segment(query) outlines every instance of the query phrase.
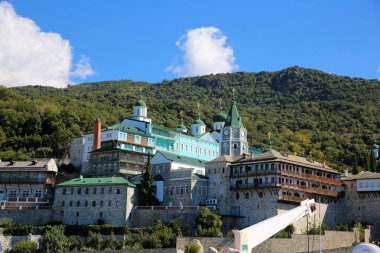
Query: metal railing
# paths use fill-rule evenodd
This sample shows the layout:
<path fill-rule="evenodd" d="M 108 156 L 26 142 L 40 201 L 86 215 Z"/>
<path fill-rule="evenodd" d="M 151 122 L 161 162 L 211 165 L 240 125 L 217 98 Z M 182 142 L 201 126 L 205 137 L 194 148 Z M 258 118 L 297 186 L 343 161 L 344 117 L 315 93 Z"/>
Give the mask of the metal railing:
<path fill-rule="evenodd" d="M 297 203 L 304 201 L 306 198 L 294 196 L 282 195 L 283 196 L 279 196 L 279 200 L 286 201 L 295 202 L 299 202 Z"/>
<path fill-rule="evenodd" d="M 241 190 L 252 189 L 259 188 L 274 187 L 279 186 L 279 184 L 273 183 L 265 183 L 257 184 L 253 183 L 250 183 L 246 184 L 230 184 L 230 189 L 233 190 L 237 190 L 237 189 Z"/>
<path fill-rule="evenodd" d="M 206 207 L 213 210 L 216 210 L 216 206 L 135 206 L 135 209 L 138 210 L 198 210 L 202 207 Z"/>
<path fill-rule="evenodd" d="M 26 183 L 30 184 L 39 183 L 48 184 L 52 184 L 56 183 L 56 179 L 54 178 L 23 178 L 19 177 L 15 178 L 10 177 L 8 178 L 0 178 L 0 183 Z"/>
<path fill-rule="evenodd" d="M 273 175 L 279 173 L 275 170 L 252 170 L 254 171 L 237 172 L 233 172 L 231 177 L 243 177 L 258 176 L 269 175 Z"/>
<path fill-rule="evenodd" d="M 301 191 L 314 194 L 325 195 L 335 197 L 337 197 L 338 193 L 338 192 L 326 189 L 319 188 L 317 187 L 313 187 L 302 185 L 297 185 L 286 183 L 281 183 L 281 186 L 285 188 L 290 189 Z"/>

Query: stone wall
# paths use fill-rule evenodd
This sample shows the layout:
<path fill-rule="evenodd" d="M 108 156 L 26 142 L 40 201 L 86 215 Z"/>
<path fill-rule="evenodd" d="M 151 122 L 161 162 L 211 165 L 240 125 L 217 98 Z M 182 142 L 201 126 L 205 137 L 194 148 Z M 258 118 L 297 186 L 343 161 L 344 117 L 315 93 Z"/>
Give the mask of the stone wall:
<path fill-rule="evenodd" d="M 14 210 L 0 209 L 0 219 L 8 219 L 17 224 L 38 225 L 44 225 L 53 221 L 53 213 L 52 209 L 28 209 Z"/>
<path fill-rule="evenodd" d="M 309 238 L 309 249 L 313 251 L 319 251 L 319 236 L 305 235 L 293 235 L 291 239 L 283 238 L 271 238 L 254 248 L 252 252 L 273 252 L 280 253 L 297 252 L 308 252 L 308 236 Z M 329 251 L 334 252 L 334 250 L 341 250 L 337 252 L 345 252 L 350 249 L 355 240 L 354 232 L 348 232 L 326 231 L 326 235 L 322 235 L 322 248 L 324 252 Z M 194 239 L 198 239 L 201 243 L 205 252 L 207 252 L 208 247 L 212 246 L 218 249 L 227 248 L 229 247 L 234 248 L 234 238 L 196 238 L 183 237 L 181 238 L 177 238 L 176 248 L 178 253 L 183 253 L 185 245 L 190 241 Z"/>
<path fill-rule="evenodd" d="M 132 227 L 141 227 L 153 225 L 155 221 L 159 219 L 165 222 L 169 222 L 173 220 L 177 220 L 181 223 L 184 228 L 185 232 L 194 232 L 195 222 L 196 219 L 199 215 L 199 210 L 195 209 L 184 209 L 174 208 L 176 209 L 161 210 L 139 209 L 134 209 L 132 213 L 133 218 L 132 221 Z"/>
<path fill-rule="evenodd" d="M 43 239 L 43 236 L 39 235 L 20 236 L 3 236 L 1 233 L 0 238 L 0 242 L 2 246 L 4 251 L 7 250 L 11 250 L 15 245 L 18 241 L 22 240 L 26 240 L 33 241 L 37 242 L 38 246 L 38 248 Z"/>
<path fill-rule="evenodd" d="M 98 186 L 64 187 L 57 187 L 56 192 L 55 199 L 53 208 L 55 221 L 60 221 L 66 224 L 97 224 L 98 219 L 103 219 L 107 224 L 118 225 L 130 225 L 130 213 L 135 200 L 134 193 L 135 188 L 124 185 L 118 186 Z M 63 189 L 66 189 L 66 194 L 63 194 Z M 116 193 L 119 188 L 120 194 Z"/>

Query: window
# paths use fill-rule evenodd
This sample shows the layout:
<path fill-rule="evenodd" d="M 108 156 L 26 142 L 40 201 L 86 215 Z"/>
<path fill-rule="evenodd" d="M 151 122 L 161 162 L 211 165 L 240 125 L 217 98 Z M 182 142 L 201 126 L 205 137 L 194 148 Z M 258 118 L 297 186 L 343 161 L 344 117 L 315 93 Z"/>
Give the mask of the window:
<path fill-rule="evenodd" d="M 93 201 L 92 203 L 92 207 L 96 207 L 96 201 Z"/>
<path fill-rule="evenodd" d="M 80 201 L 77 201 L 76 206 L 79 207 L 80 207 Z"/>
<path fill-rule="evenodd" d="M 121 193 L 121 189 L 119 188 L 117 188 L 116 193 L 116 194 L 120 194 Z"/>
<path fill-rule="evenodd" d="M 97 190 L 96 188 L 93 188 L 93 194 L 96 194 Z"/>
<path fill-rule="evenodd" d="M 112 194 L 112 187 L 110 187 L 109 190 L 109 194 Z"/>
<path fill-rule="evenodd" d="M 76 217 L 79 217 L 79 212 L 76 212 Z"/>
<path fill-rule="evenodd" d="M 71 200 L 69 203 L 70 208 L 71 207 L 73 206 L 73 202 Z"/>
<path fill-rule="evenodd" d="M 189 189 L 188 185 L 185 185 L 185 194 L 188 194 Z"/>
<path fill-rule="evenodd" d="M 111 207 L 112 205 L 112 201 L 110 199 L 108 202 L 108 207 Z"/>
<path fill-rule="evenodd" d="M 196 195 L 198 191 L 198 187 L 196 186 L 195 185 L 193 189 L 194 191 L 194 195 Z"/>
<path fill-rule="evenodd" d="M 178 193 L 179 195 L 178 186 L 175 186 L 175 192 L 176 196 Z"/>
<path fill-rule="evenodd" d="M 240 197 L 238 191 L 236 194 L 236 199 L 237 201 Z"/>
<path fill-rule="evenodd" d="M 180 194 L 184 194 L 184 186 L 180 186 Z"/>
<path fill-rule="evenodd" d="M 198 189 L 198 194 L 201 195 L 202 193 L 202 186 L 199 186 Z"/>
<path fill-rule="evenodd" d="M 245 194 L 245 198 L 248 199 L 249 199 L 249 192 L 246 192 Z"/>
<path fill-rule="evenodd" d="M 104 188 L 101 188 L 101 193 L 103 196 L 104 192 Z"/>
<path fill-rule="evenodd" d="M 89 194 L 89 188 L 86 188 L 85 190 L 85 194 Z"/>
<path fill-rule="evenodd" d="M 78 188 L 78 192 L 77 190 L 78 195 L 81 195 L 81 188 Z"/>
<path fill-rule="evenodd" d="M 65 207 L 65 201 L 63 199 L 61 206 L 64 207 Z"/>
<path fill-rule="evenodd" d="M 203 194 L 207 196 L 207 186 L 204 186 L 203 190 Z"/>
<path fill-rule="evenodd" d="M 88 207 L 88 201 L 86 199 L 84 206 L 87 207 Z"/>
<path fill-rule="evenodd" d="M 66 188 L 64 188 L 62 194 L 65 195 L 66 195 Z"/>
<path fill-rule="evenodd" d="M 103 215 L 103 212 L 100 212 L 99 214 L 99 218 L 100 216 L 102 219 Z"/>
<path fill-rule="evenodd" d="M 173 186 L 171 186 L 170 189 L 170 195 L 173 195 Z"/>
<path fill-rule="evenodd" d="M 64 211 L 61 211 L 60 213 L 63 218 L 64 216 Z"/>
<path fill-rule="evenodd" d="M 71 191 L 71 195 L 75 194 L 74 193 L 74 188 L 71 188 L 70 191 Z"/>
<path fill-rule="evenodd" d="M 100 201 L 100 207 L 103 207 L 104 203 L 103 201 L 104 200 Z"/>
<path fill-rule="evenodd" d="M 36 190 L 35 193 L 35 197 L 40 198 L 42 195 L 42 191 L 40 190 Z"/>

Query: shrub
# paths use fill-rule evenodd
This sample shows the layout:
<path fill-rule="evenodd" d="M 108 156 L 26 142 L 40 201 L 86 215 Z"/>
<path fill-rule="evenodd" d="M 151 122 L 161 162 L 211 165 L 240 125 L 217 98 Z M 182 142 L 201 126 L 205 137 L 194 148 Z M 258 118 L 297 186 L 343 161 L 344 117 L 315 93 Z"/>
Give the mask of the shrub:
<path fill-rule="evenodd" d="M 214 213 L 207 208 L 203 207 L 200 209 L 200 213 L 196 221 L 197 227 L 197 236 L 214 237 L 221 237 L 222 235 L 221 229 L 222 223 L 222 222 L 219 215 Z"/>
<path fill-rule="evenodd" d="M 90 231 L 87 238 L 86 243 L 86 247 L 96 249 L 96 250 L 100 250 L 102 248 L 103 240 L 103 239 L 100 233 L 94 233 Z"/>
<path fill-rule="evenodd" d="M 64 236 L 63 228 L 59 226 L 53 226 L 51 229 L 44 234 L 44 252 L 50 253 L 52 252 L 57 253 L 66 252 L 69 245 L 68 241 L 65 235 Z"/>
<path fill-rule="evenodd" d="M 70 246 L 68 246 L 70 251 L 77 251 L 81 250 L 84 246 L 84 245 L 83 241 L 78 237 L 80 236 L 70 236 L 66 239 L 68 240 L 68 245 Z"/>
<path fill-rule="evenodd" d="M 107 237 L 107 239 L 103 241 L 103 249 L 111 249 L 113 250 L 122 248 L 120 243 L 116 238 L 113 232 Z"/>
<path fill-rule="evenodd" d="M 182 228 L 182 227 L 179 221 L 177 220 L 172 220 L 169 224 L 169 226 L 172 230 L 175 235 L 181 237 L 183 235 Z"/>
<path fill-rule="evenodd" d="M 201 249 L 200 245 L 197 242 L 191 241 L 189 242 L 185 245 L 185 253 L 200 253 Z"/>
<path fill-rule="evenodd" d="M 33 241 L 23 240 L 19 240 L 15 245 L 13 252 L 16 253 L 33 253 L 37 252 L 37 243 Z"/>

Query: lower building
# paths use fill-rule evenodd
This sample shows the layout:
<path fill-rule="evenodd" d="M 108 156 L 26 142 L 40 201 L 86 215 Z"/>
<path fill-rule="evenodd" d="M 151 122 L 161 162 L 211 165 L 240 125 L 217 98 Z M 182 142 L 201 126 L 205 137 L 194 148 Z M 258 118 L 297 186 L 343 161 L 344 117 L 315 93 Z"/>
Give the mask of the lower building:
<path fill-rule="evenodd" d="M 131 225 L 132 211 L 136 201 L 135 190 L 135 186 L 123 177 L 112 177 L 90 178 L 85 178 L 81 177 L 67 181 L 57 185 L 55 193 L 55 199 L 53 208 L 54 212 L 54 220 L 66 224 L 90 224 L 105 223 L 115 225 Z"/>
<path fill-rule="evenodd" d="M 208 178 L 205 176 L 204 165 L 204 161 L 197 159 L 183 156 L 162 151 L 158 151 L 152 159 L 151 161 L 152 167 L 152 173 L 154 176 L 156 187 L 157 197 L 161 204 L 167 206 L 196 206 L 204 204 L 207 197 Z"/>
<path fill-rule="evenodd" d="M 43 160 L 23 161 L 0 161 L 0 203 L 1 209 L 26 209 L 51 208 L 53 201 L 53 185 L 55 184 L 58 171 L 56 163 L 54 159 L 41 159 Z"/>

